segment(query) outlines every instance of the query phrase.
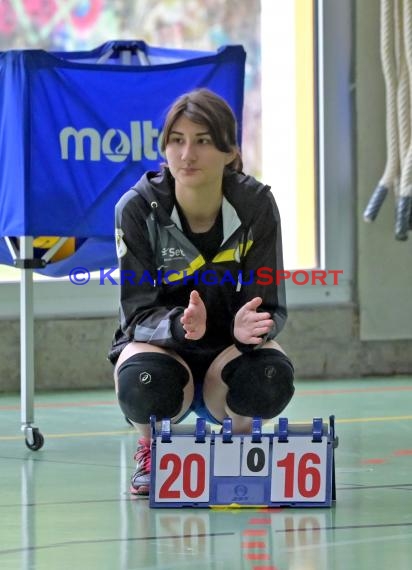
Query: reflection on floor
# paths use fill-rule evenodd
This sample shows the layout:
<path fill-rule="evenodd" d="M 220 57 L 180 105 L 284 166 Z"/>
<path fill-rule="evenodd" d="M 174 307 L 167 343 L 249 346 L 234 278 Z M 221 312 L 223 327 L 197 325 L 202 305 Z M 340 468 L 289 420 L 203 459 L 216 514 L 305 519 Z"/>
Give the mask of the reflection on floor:
<path fill-rule="evenodd" d="M 173 569 L 222 570 L 342 570 L 384 569 L 410 570 L 412 555 L 412 377 L 298 382 L 296 396 L 284 414 L 292 422 L 310 421 L 314 417 L 336 416 L 336 429 L 339 440 L 336 458 L 337 500 L 334 508 L 268 509 L 150 509 L 146 499 L 132 499 L 127 491 L 136 437 L 120 414 L 112 392 L 84 392 L 36 395 L 35 421 L 45 437 L 45 446 L 36 453 L 27 449 L 19 432 L 19 397 L 0 396 L 0 569 L 5 570 L 95 570 Z"/>

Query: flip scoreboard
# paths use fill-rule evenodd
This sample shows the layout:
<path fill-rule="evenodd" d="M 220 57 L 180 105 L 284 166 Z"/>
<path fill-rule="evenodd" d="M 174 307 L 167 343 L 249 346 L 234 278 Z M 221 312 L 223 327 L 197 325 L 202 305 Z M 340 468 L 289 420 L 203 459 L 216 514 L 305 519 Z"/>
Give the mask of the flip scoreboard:
<path fill-rule="evenodd" d="M 338 439 L 335 435 L 335 417 L 330 415 L 328 424 L 321 418 L 314 418 L 312 423 L 292 424 L 285 418 L 280 418 L 272 433 L 263 432 L 261 418 L 254 418 L 250 434 L 233 434 L 231 418 L 226 418 L 219 433 L 215 433 L 203 419 L 198 418 L 194 426 L 172 426 L 170 419 L 163 419 L 158 429 L 155 416 L 151 418 L 152 443 L 152 478 L 150 496 L 151 507 L 275 507 L 285 506 L 296 507 L 330 507 L 336 498 L 334 451 L 338 444 Z"/>

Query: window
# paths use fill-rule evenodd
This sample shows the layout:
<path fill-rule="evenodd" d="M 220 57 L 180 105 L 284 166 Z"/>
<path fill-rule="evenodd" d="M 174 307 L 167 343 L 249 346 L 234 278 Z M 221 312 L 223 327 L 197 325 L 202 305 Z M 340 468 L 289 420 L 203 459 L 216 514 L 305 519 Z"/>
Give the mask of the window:
<path fill-rule="evenodd" d="M 2 9 L 9 12 L 0 27 L 0 49 L 42 48 L 48 50 L 71 50 L 90 49 L 109 39 L 141 38 L 153 45 L 193 49 L 213 49 L 226 44 L 243 43 L 247 52 L 243 146 L 245 169 L 272 186 L 281 212 L 285 260 L 285 267 L 290 270 L 310 270 L 314 268 L 343 271 L 336 286 L 330 278 L 327 285 L 296 285 L 291 277 L 287 282 L 288 305 L 348 302 L 351 298 L 353 235 L 352 214 L 351 107 L 350 87 L 351 27 L 350 1 L 336 0 L 313 0 L 282 2 L 270 0 L 240 0 L 236 2 L 220 2 L 216 0 L 172 0 L 167 3 L 156 1 L 149 3 L 127 0 L 114 5 L 91 1 L 89 12 L 75 8 L 68 10 L 53 2 L 49 7 L 55 13 L 40 14 L 41 9 L 31 10 L 29 1 L 23 9 L 27 12 L 15 11 L 13 3 L 5 3 Z M 36 276 L 35 291 L 35 312 L 40 315 L 109 315 L 116 311 L 119 291 L 115 285 L 99 286 L 98 280 L 76 288 L 65 279 L 45 280 Z M 17 316 L 19 312 L 19 271 L 1 265 L 0 308 L 3 317 Z M 47 24 L 39 34 L 39 18 L 46 18 Z"/>
<path fill-rule="evenodd" d="M 272 186 L 281 213 L 285 267 L 292 272 L 287 282 L 288 306 L 318 303 L 340 303 L 351 301 L 353 235 L 352 208 L 351 113 L 350 81 L 351 63 L 351 23 L 350 2 L 312 0 L 284 2 L 261 1 L 262 89 L 262 176 L 264 180 L 274 180 Z M 316 269 L 341 272 L 328 274 L 325 286 L 310 273 L 308 284 L 302 285 L 306 277 L 298 271 Z"/>
<path fill-rule="evenodd" d="M 272 181 L 273 189 L 283 220 L 283 238 L 284 260 L 286 269 L 313 268 L 319 265 L 317 226 L 318 219 L 315 168 L 316 161 L 315 116 L 315 57 L 314 52 L 316 35 L 314 2 L 310 0 L 303 2 L 274 2 L 261 0 L 262 79 L 262 179 Z"/>

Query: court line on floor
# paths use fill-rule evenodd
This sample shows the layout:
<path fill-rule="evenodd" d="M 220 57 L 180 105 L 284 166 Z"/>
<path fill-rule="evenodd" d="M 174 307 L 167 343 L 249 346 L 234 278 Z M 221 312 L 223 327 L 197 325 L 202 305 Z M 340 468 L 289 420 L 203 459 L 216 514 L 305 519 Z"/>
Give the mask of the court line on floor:
<path fill-rule="evenodd" d="M 393 392 L 408 391 L 412 391 L 412 386 L 382 386 L 380 387 L 358 388 L 347 388 L 325 389 L 315 389 L 297 390 L 294 396 L 319 395 L 328 395 L 343 394 L 366 393 L 368 394 L 376 392 Z"/>
<path fill-rule="evenodd" d="M 324 530 L 360 530 L 376 528 L 410 527 L 412 526 L 412 522 L 400 522 L 398 523 L 383 523 L 365 524 L 343 525 L 333 525 L 316 528 L 312 529 L 312 532 L 318 532 Z M 284 529 L 279 529 L 275 530 L 276 534 L 288 533 L 307 532 L 307 529 L 291 528 Z"/>
<path fill-rule="evenodd" d="M 335 423 L 339 424 L 346 423 L 357 423 L 376 422 L 408 420 L 412 420 L 412 415 L 404 415 L 400 416 L 390 416 L 374 417 L 352 418 L 339 418 L 335 419 Z"/>
<path fill-rule="evenodd" d="M 62 542 L 44 545 L 17 548 L 4 550 L 0 550 L 0 556 L 10 554 L 14 554 L 26 552 L 32 552 L 56 548 L 75 546 L 89 546 L 95 544 L 118 543 L 127 542 L 125 543 L 144 541 L 172 540 L 190 538 L 212 538 L 217 537 L 232 536 L 236 534 L 236 532 L 227 532 L 215 533 L 173 535 L 165 536 L 127 537 L 129 538 L 116 538 L 94 539 Z"/>
<path fill-rule="evenodd" d="M 51 402 L 35 403 L 34 409 L 51 409 L 55 408 L 58 409 L 68 407 L 66 408 L 79 407 L 87 407 L 110 406 L 118 406 L 118 402 L 115 400 L 110 400 L 106 401 L 102 400 L 103 401 L 94 401 L 72 402 Z M 7 405 L 0 405 L 0 411 L 9 411 L 20 410 L 20 404 L 11 404 Z"/>
<path fill-rule="evenodd" d="M 329 542 L 324 542 L 317 544 L 310 544 L 300 545 L 299 548 L 300 551 L 311 550 L 316 550 L 320 549 L 351 545 L 356 544 L 367 544 L 377 542 L 384 542 L 400 540 L 410 540 L 412 533 L 396 535 L 386 535 L 378 537 L 370 537 L 348 540 L 336 540 Z M 281 548 L 281 551 L 288 552 L 296 552 L 296 548 L 291 547 Z"/>
<path fill-rule="evenodd" d="M 126 430 L 105 431 L 99 432 L 80 432 L 58 433 L 52 433 L 42 432 L 45 438 L 50 439 L 61 439 L 89 437 L 99 437 L 116 436 L 130 434 L 135 435 L 135 432 L 131 428 Z M 412 420 L 412 415 L 402 415 L 400 416 L 365 417 L 363 418 L 340 418 L 335 420 L 336 425 L 337 424 L 368 423 L 379 422 L 407 421 Z M 25 436 L 21 435 L 12 435 L 8 436 L 0 436 L 0 442 L 7 441 L 16 441 L 20 440 Z M 306 422 L 296 422 L 299 423 L 308 423 Z"/>
<path fill-rule="evenodd" d="M 89 546 L 94 544 L 111 543 L 124 543 L 148 541 L 172 540 L 186 538 L 209 538 L 229 536 L 233 536 L 237 533 L 231 530 L 230 532 L 194 534 L 137 537 L 119 538 L 92 539 L 84 540 L 74 540 L 43 545 L 0 550 L 0 556 L 28 552 L 34 552 L 58 548 L 76 546 Z M 410 538 L 411 534 L 395 535 L 362 538 L 351 540 L 334 541 L 332 542 L 327 541 L 321 544 L 311 544 L 299 546 L 300 550 L 309 550 L 334 546 L 341 546 L 349 544 L 389 541 L 387 540 L 401 540 L 405 538 Z M 370 525 L 327 526 L 316 530 L 322 531 L 345 530 L 379 528 L 407 527 L 412 526 L 412 523 L 387 523 L 389 524 Z M 280 550 L 294 552 L 296 548 L 289 548 L 287 547 Z M 289 532 L 277 530 L 275 534 Z"/>
<path fill-rule="evenodd" d="M 360 490 L 383 489 L 391 489 L 412 491 L 412 483 L 396 483 L 392 484 L 373 485 L 359 484 L 350 484 L 337 487 L 336 491 L 356 490 Z"/>
<path fill-rule="evenodd" d="M 50 456 L 46 456 L 43 454 L 35 454 L 31 453 L 30 455 L 20 456 L 13 456 L 2 454 L 0 454 L 0 460 L 4 460 L 20 462 L 25 462 L 30 461 L 38 463 L 47 464 L 53 464 L 73 466 L 73 465 L 80 466 L 85 466 L 103 468 L 109 468 L 118 469 L 119 465 L 117 463 L 112 464 L 104 463 L 89 462 L 72 459 L 74 460 L 56 459 L 50 459 Z"/>
<path fill-rule="evenodd" d="M 364 393 L 368 394 L 378 392 L 389 392 L 412 391 L 412 386 L 383 386 L 379 387 L 357 388 L 316 389 L 305 389 L 296 391 L 295 396 L 299 396 L 326 395 Z M 34 408 L 39 409 L 55 408 L 57 409 L 67 407 L 87 407 L 110 406 L 117 406 L 118 402 L 114 399 L 105 401 L 105 400 L 74 402 L 41 402 L 35 403 Z M 20 403 L 15 403 L 17 404 L 0 405 L 0 411 L 7 411 L 20 410 Z"/>
<path fill-rule="evenodd" d="M 127 430 L 110 431 L 94 432 L 76 432 L 56 434 L 42 432 L 45 438 L 50 439 L 63 439 L 77 437 L 99 437 L 114 436 L 131 434 L 134 436 L 137 434 L 131 428 Z M 0 436 L 0 441 L 13 441 L 20 440 L 25 437 L 22 435 L 18 436 L 17 435 L 13 436 Z"/>
<path fill-rule="evenodd" d="M 118 497 L 111 499 L 91 499 L 77 500 L 55 501 L 50 501 L 48 502 L 44 501 L 25 503 L 20 503 L 0 504 L 0 509 L 37 508 L 63 506 L 86 505 L 91 504 L 126 503 L 134 504 L 137 500 L 133 497 L 124 496 L 126 497 Z M 149 501 L 148 496 L 143 499 L 136 499 L 139 501 Z M 127 495 L 126 491 L 123 495 Z"/>

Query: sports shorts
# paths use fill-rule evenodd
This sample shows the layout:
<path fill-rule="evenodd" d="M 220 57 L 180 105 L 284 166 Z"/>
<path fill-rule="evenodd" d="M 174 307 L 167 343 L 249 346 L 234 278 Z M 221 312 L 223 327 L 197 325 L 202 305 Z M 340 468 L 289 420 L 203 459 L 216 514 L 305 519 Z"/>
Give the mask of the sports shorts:
<path fill-rule="evenodd" d="M 204 378 L 209 367 L 213 361 L 220 353 L 223 349 L 217 351 L 215 350 L 207 351 L 203 349 L 202 350 L 184 351 L 177 352 L 190 368 L 192 374 L 194 385 L 194 398 L 190 407 L 184 415 L 179 419 L 178 423 L 184 420 L 189 414 L 193 412 L 198 416 L 210 423 L 221 425 L 221 422 L 215 418 L 207 408 L 203 398 L 203 384 Z"/>

